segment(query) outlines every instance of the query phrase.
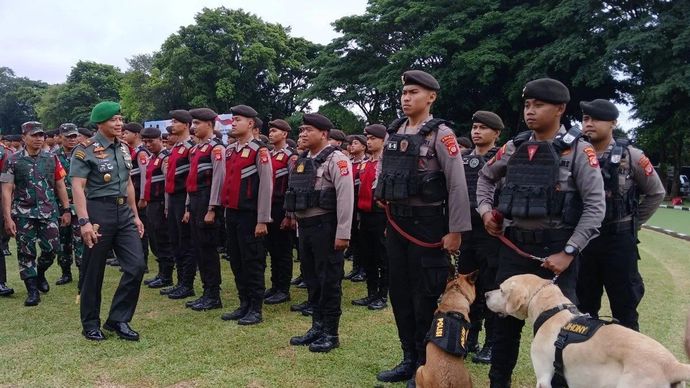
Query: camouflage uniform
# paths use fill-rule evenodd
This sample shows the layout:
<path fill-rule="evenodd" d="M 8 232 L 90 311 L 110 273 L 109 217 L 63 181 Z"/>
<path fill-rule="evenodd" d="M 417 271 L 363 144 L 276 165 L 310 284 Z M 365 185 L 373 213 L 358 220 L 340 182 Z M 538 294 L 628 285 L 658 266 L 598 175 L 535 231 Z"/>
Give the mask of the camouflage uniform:
<path fill-rule="evenodd" d="M 9 157 L 0 177 L 0 181 L 4 183 L 11 183 L 15 185 L 11 213 L 16 225 L 18 257 L 21 280 L 36 277 L 39 272 L 44 272 L 52 265 L 55 255 L 59 248 L 58 211 L 58 204 L 55 191 L 55 182 L 65 177 L 66 173 L 58 159 L 54 156 L 44 152 L 35 157 L 31 157 L 26 150 L 22 149 Z M 35 245 L 36 239 L 41 249 L 41 254 L 36 265 L 37 252 Z"/>
<path fill-rule="evenodd" d="M 83 255 L 84 248 L 75 208 L 73 202 L 71 179 L 68 175 L 64 178 L 68 197 L 70 202 L 71 214 L 71 221 L 70 225 L 63 227 L 59 226 L 59 235 L 60 247 L 57 253 L 58 257 L 58 263 L 61 268 L 70 268 L 72 261 L 72 254 L 74 254 L 74 260 L 78 268 L 81 264 L 81 260 Z M 60 147 L 55 154 L 65 170 L 69 173 L 71 158 L 71 154 L 65 152 L 64 148 Z"/>

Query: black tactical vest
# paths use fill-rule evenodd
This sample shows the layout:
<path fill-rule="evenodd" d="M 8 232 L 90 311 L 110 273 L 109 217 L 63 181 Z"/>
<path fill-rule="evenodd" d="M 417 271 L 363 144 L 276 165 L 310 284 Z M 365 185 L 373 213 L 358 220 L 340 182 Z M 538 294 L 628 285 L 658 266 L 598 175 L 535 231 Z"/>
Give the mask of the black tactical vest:
<path fill-rule="evenodd" d="M 307 158 L 308 151 L 304 151 L 296 162 L 290 173 L 288 180 L 288 187 L 285 194 L 285 210 L 290 211 L 294 211 L 305 210 L 310 208 L 319 207 L 328 210 L 335 210 L 336 206 L 336 193 L 335 188 L 317 190 L 316 187 L 317 170 L 337 148 L 330 146 L 324 149 L 315 158 Z"/>
<path fill-rule="evenodd" d="M 375 191 L 375 198 L 390 201 L 402 200 L 419 195 L 424 202 L 437 202 L 445 199 L 447 195 L 445 177 L 441 171 L 423 173 L 418 170 L 421 146 L 424 144 L 426 136 L 437 129 L 440 124 L 449 124 L 449 122 L 441 119 L 431 119 L 420 128 L 417 134 L 397 134 L 398 129 L 407 118 L 403 117 L 396 120 L 390 125 L 387 131 L 389 135 L 384 147 L 381 170 Z M 433 142 L 426 157 L 434 158 Z"/>
<path fill-rule="evenodd" d="M 479 171 L 483 168 L 487 161 L 491 159 L 496 153 L 499 148 L 498 147 L 494 147 L 483 155 L 471 155 L 471 149 L 464 152 L 462 156 L 463 160 L 465 175 L 471 209 L 475 209 L 477 207 L 476 194 Z"/>
<path fill-rule="evenodd" d="M 631 157 L 628 147 L 630 142 L 626 139 L 616 139 L 613 147 L 608 155 L 605 153 L 599 160 L 601 171 L 603 177 L 606 201 L 606 212 L 604 220 L 602 224 L 618 221 L 628 216 L 635 215 L 637 211 L 638 201 L 636 186 L 633 183 L 626 191 L 625 184 L 631 173 Z"/>
<path fill-rule="evenodd" d="M 582 201 L 577 191 L 562 191 L 558 184 L 561 152 L 573 147 L 573 159 L 570 165 L 571 170 L 575 162 L 574 158 L 577 154 L 576 146 L 581 133 L 577 127 L 573 127 L 564 135 L 559 135 L 551 142 L 530 140 L 531 130 L 518 134 L 513 140 L 516 150 L 508 162 L 504 186 L 500 194 L 498 208 L 506 217 L 531 218 L 560 217 L 565 224 L 575 226 L 580 218 L 582 211 Z"/>

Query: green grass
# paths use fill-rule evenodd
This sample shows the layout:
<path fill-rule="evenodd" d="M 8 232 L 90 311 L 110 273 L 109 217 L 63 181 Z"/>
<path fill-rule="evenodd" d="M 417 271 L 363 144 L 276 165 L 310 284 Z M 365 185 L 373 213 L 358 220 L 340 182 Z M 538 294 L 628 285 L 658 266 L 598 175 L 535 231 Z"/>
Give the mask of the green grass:
<path fill-rule="evenodd" d="M 689 234 L 690 236 L 690 212 L 672 209 L 659 208 L 646 224 L 673 230 L 680 233 Z"/>
<path fill-rule="evenodd" d="M 343 315 L 341 326 L 341 347 L 327 354 L 312 354 L 305 347 L 289 347 L 289 338 L 306 330 L 310 323 L 309 319 L 288 311 L 288 304 L 264 307 L 264 324 L 250 328 L 219 320 L 220 313 L 235 307 L 237 302 L 229 265 L 223 260 L 224 288 L 222 292 L 225 309 L 199 313 L 184 308 L 180 302 L 161 297 L 157 291 L 144 288 L 132 326 L 142 334 L 142 341 L 135 343 L 119 340 L 110 335 L 107 341 L 98 344 L 82 339 L 74 283 L 59 287 L 51 285 L 51 291 L 42 297 L 42 303 L 36 308 L 22 307 L 25 291 L 19 280 L 14 255 L 7 258 L 10 284 L 18 291 L 13 297 L 0 299 L 0 386 L 109 386 L 288 387 L 368 387 L 379 385 L 374 376 L 379 370 L 393 366 L 399 361 L 400 351 L 391 309 L 375 312 L 352 306 L 350 300 L 364 295 L 364 284 L 344 281 Z M 690 296 L 687 291 L 690 287 L 690 243 L 649 231 L 642 231 L 641 236 L 641 270 L 646 280 L 647 292 L 640 308 L 642 330 L 668 347 L 682 360 L 686 359 L 682 351 L 682 337 Z M 514 378 L 514 387 L 534 387 L 534 378 L 527 351 L 532 329 L 526 327 L 518 365 Z M 113 290 L 119 277 L 118 270 L 111 267 L 107 269 L 102 317 L 106 316 Z M 486 387 L 488 367 L 467 363 L 476 387 Z M 59 269 L 55 264 L 47 274 L 52 284 L 59 275 Z M 293 302 L 305 300 L 304 290 L 293 290 Z"/>

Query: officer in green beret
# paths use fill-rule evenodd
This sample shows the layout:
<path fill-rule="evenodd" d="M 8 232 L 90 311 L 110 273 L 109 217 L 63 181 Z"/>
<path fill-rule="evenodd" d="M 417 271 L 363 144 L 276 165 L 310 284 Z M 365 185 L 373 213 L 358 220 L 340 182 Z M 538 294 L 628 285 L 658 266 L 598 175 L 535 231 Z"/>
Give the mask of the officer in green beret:
<path fill-rule="evenodd" d="M 75 205 L 85 249 L 81 270 L 83 279 L 81 287 L 81 319 L 84 338 L 96 341 L 104 340 L 100 318 L 101 292 L 107 254 L 112 249 L 118 257 L 122 271 L 122 276 L 114 296 L 108 318 L 103 326 L 105 330 L 113 331 L 122 339 L 137 341 L 140 335 L 129 326 L 136 308 L 145 267 L 144 256 L 140 239 L 143 235 L 144 227 L 139 217 L 130 172 L 132 168 L 132 159 L 127 145 L 119 140 L 122 133 L 123 124 L 119 103 L 106 101 L 96 105 L 91 112 L 91 121 L 97 124 L 97 133 L 85 142 L 78 145 L 73 152 L 70 174 Z"/>

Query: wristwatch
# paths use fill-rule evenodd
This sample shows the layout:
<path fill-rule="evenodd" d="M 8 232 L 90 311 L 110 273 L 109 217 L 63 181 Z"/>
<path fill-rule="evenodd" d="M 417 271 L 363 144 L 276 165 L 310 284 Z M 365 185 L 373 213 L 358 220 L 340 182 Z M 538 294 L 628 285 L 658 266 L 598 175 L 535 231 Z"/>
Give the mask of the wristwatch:
<path fill-rule="evenodd" d="M 564 249 L 564 252 L 569 255 L 573 256 L 573 257 L 578 255 L 579 253 L 579 249 L 572 245 L 568 244 L 567 244 Z"/>
<path fill-rule="evenodd" d="M 79 227 L 84 226 L 90 222 L 89 218 L 79 218 L 78 221 Z"/>

